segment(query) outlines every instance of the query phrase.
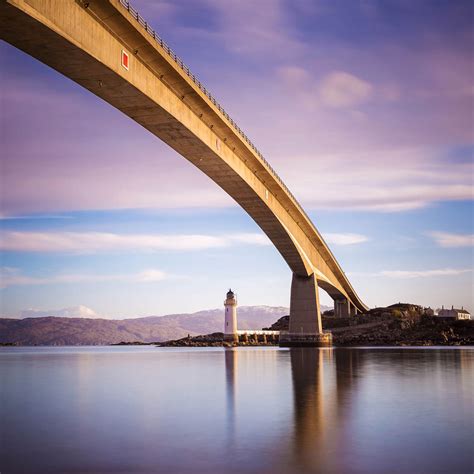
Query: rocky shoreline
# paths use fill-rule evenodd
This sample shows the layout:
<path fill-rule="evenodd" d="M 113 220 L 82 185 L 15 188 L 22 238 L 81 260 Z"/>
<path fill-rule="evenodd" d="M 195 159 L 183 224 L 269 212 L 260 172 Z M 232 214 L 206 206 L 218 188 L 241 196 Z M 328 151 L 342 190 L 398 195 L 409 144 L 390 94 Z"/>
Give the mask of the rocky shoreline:
<path fill-rule="evenodd" d="M 270 339 L 266 342 L 259 341 L 257 342 L 251 338 L 249 338 L 248 342 L 230 342 L 224 341 L 224 333 L 214 333 L 207 335 L 202 335 L 191 337 L 190 336 L 176 340 L 162 342 L 155 344 L 159 347 L 238 347 L 269 346 L 278 346 L 278 342 L 272 342 Z"/>
<path fill-rule="evenodd" d="M 323 315 L 323 328 L 332 332 L 334 346 L 467 346 L 474 345 L 474 320 L 462 320 L 458 321 L 433 316 L 429 310 L 416 305 L 399 303 L 385 308 L 375 308 L 366 313 L 347 318 L 335 318 L 330 310 Z M 247 346 L 270 346 L 279 344 L 270 342 L 265 343 L 252 341 L 235 343 L 224 342 L 222 333 L 189 337 L 159 343 L 155 345 L 162 347 L 214 347 Z M 266 330 L 288 330 L 289 316 L 284 316 Z"/>

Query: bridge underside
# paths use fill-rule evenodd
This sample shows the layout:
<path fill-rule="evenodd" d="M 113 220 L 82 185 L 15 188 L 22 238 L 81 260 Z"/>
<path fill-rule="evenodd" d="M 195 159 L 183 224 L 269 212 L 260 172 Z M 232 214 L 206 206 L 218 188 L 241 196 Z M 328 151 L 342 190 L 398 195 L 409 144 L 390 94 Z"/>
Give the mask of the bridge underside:
<path fill-rule="evenodd" d="M 205 93 L 192 74 L 161 44 L 123 6 L 119 0 L 48 0 L 0 0 L 1 38 L 65 75 L 121 111 L 166 143 L 208 176 L 230 195 L 255 221 L 274 244 L 293 272 L 290 311 L 290 334 L 322 334 L 318 291 L 318 286 L 328 292 L 335 301 L 336 314 L 340 316 L 352 314 L 365 308 L 317 230 L 291 194 L 255 148 L 210 96 Z M 130 54 L 129 66 L 125 69 L 120 61 L 123 50 Z"/>

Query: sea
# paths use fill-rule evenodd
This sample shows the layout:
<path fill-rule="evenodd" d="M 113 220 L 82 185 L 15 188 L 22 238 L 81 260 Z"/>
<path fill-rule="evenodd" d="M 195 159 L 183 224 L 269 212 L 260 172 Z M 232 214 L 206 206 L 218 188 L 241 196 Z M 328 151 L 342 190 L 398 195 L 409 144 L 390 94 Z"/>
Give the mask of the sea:
<path fill-rule="evenodd" d="M 472 474 L 474 439 L 474 348 L 445 347 L 321 348 L 242 347 L 238 348 L 160 348 L 152 346 L 108 347 L 0 347 L 0 473 L 283 473 L 377 473 L 429 473 Z"/>

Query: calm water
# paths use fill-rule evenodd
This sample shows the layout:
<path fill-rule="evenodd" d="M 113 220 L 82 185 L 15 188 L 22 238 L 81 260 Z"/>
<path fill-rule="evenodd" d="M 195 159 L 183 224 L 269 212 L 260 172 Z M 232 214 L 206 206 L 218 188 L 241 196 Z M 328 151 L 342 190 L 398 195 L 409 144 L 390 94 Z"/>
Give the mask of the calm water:
<path fill-rule="evenodd" d="M 474 437 L 473 418 L 474 349 L 312 349 L 242 348 L 235 350 L 115 347 L 108 348 L 0 348 L 0 472 L 65 473 L 69 472 L 256 473 L 472 473 Z"/>

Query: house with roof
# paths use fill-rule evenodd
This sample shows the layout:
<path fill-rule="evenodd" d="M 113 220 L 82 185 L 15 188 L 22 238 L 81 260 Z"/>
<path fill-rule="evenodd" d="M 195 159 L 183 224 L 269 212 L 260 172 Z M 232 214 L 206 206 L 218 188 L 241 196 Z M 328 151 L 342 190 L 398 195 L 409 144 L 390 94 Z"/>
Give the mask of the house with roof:
<path fill-rule="evenodd" d="M 441 310 L 440 309 L 437 316 L 441 318 L 452 318 L 456 320 L 469 320 L 471 317 L 470 313 L 467 310 L 462 307 L 461 309 L 457 309 L 452 306 L 452 308 L 450 309 L 446 309 L 445 310 L 444 305 Z"/>

